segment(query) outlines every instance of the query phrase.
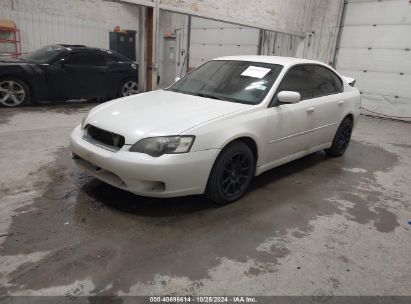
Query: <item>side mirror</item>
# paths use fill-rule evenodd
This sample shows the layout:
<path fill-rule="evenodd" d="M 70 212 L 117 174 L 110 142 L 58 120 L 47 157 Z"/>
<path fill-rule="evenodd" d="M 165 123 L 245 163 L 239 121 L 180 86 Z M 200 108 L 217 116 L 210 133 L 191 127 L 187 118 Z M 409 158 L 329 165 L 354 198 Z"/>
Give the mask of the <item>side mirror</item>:
<path fill-rule="evenodd" d="M 182 77 L 177 77 L 173 80 L 176 82 L 180 80 L 181 78 Z"/>
<path fill-rule="evenodd" d="M 297 103 L 301 100 L 301 96 L 300 93 L 293 91 L 282 91 L 278 93 L 277 97 L 279 102 L 283 103 L 287 103 L 292 104 Z"/>
<path fill-rule="evenodd" d="M 63 59 L 61 59 L 57 61 L 56 60 L 55 64 L 61 67 L 64 67 L 65 63 L 65 60 Z"/>

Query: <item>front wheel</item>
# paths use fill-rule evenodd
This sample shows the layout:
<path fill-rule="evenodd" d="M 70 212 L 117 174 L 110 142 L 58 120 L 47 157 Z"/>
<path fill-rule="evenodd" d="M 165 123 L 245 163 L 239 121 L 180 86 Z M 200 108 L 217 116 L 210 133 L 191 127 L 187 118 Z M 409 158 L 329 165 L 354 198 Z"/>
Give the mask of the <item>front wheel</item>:
<path fill-rule="evenodd" d="M 25 83 L 19 80 L 11 78 L 0 79 L 0 102 L 3 106 L 10 107 L 16 107 L 24 104 L 28 102 L 29 98 L 29 89 Z"/>
<path fill-rule="evenodd" d="M 139 93 L 139 88 L 138 83 L 136 80 L 132 79 L 128 79 L 126 80 L 121 82 L 119 90 L 119 97 L 131 96 L 132 95 Z"/>
<path fill-rule="evenodd" d="M 212 169 L 205 192 L 206 197 L 219 204 L 227 204 L 235 201 L 241 198 L 245 193 L 255 172 L 255 163 L 254 156 L 250 148 L 245 143 L 238 141 L 231 144 L 222 151 L 218 157 Z"/>
<path fill-rule="evenodd" d="M 350 141 L 353 128 L 353 123 L 351 119 L 347 117 L 346 117 L 341 123 L 335 135 L 333 140 L 332 145 L 330 148 L 325 150 L 327 154 L 327 155 L 335 157 L 343 155 L 346 150 L 348 146 Z"/>

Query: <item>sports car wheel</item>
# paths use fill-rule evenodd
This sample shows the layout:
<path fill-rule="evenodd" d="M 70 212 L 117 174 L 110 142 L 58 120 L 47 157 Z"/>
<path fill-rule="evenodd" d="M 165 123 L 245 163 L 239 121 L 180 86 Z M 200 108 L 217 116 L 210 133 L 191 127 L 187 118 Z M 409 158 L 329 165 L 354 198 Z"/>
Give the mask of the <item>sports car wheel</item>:
<path fill-rule="evenodd" d="M 227 204 L 236 201 L 244 195 L 254 174 L 255 167 L 254 156 L 250 148 L 244 142 L 235 142 L 223 150 L 217 159 L 214 165 L 211 173 L 209 179 L 205 194 L 210 200 L 220 204 Z"/>
<path fill-rule="evenodd" d="M 3 106 L 10 107 L 16 107 L 21 105 L 27 102 L 29 97 L 29 91 L 28 87 L 24 83 L 19 80 L 13 79 L 2 79 L 0 82 L 0 102 Z"/>
<path fill-rule="evenodd" d="M 353 123 L 351 119 L 347 117 L 341 123 L 337 131 L 333 140 L 331 148 L 325 150 L 328 155 L 333 156 L 339 156 L 343 155 L 347 148 L 349 144 L 352 132 L 353 127 Z"/>
<path fill-rule="evenodd" d="M 123 82 L 122 83 L 120 87 L 120 96 L 123 97 L 133 95 L 139 93 L 139 88 L 138 83 L 134 80 L 127 80 Z"/>

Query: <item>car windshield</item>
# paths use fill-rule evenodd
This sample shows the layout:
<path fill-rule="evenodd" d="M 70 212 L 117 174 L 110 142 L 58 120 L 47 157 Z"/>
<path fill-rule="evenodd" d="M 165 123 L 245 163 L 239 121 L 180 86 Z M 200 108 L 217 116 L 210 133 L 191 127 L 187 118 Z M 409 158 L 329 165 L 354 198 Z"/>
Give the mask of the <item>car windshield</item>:
<path fill-rule="evenodd" d="M 214 60 L 206 63 L 193 71 L 167 89 L 171 91 L 198 96 L 227 101 L 249 104 L 256 104 L 261 102 L 278 76 L 282 68 L 280 65 L 256 62 L 225 60 Z"/>
<path fill-rule="evenodd" d="M 50 45 L 41 48 L 26 55 L 22 56 L 22 59 L 28 62 L 37 63 L 47 63 L 54 59 L 55 58 L 60 54 L 66 50 L 63 46 L 55 45 Z"/>

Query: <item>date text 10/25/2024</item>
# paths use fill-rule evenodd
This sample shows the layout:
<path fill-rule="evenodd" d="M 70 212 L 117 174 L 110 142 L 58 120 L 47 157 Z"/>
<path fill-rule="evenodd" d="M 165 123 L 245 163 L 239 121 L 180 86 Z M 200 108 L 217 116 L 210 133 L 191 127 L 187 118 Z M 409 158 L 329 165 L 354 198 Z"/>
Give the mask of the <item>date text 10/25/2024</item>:
<path fill-rule="evenodd" d="M 225 296 L 151 296 L 150 299 L 150 303 L 258 303 L 256 297 L 240 296 L 229 296 L 231 297 Z"/>

